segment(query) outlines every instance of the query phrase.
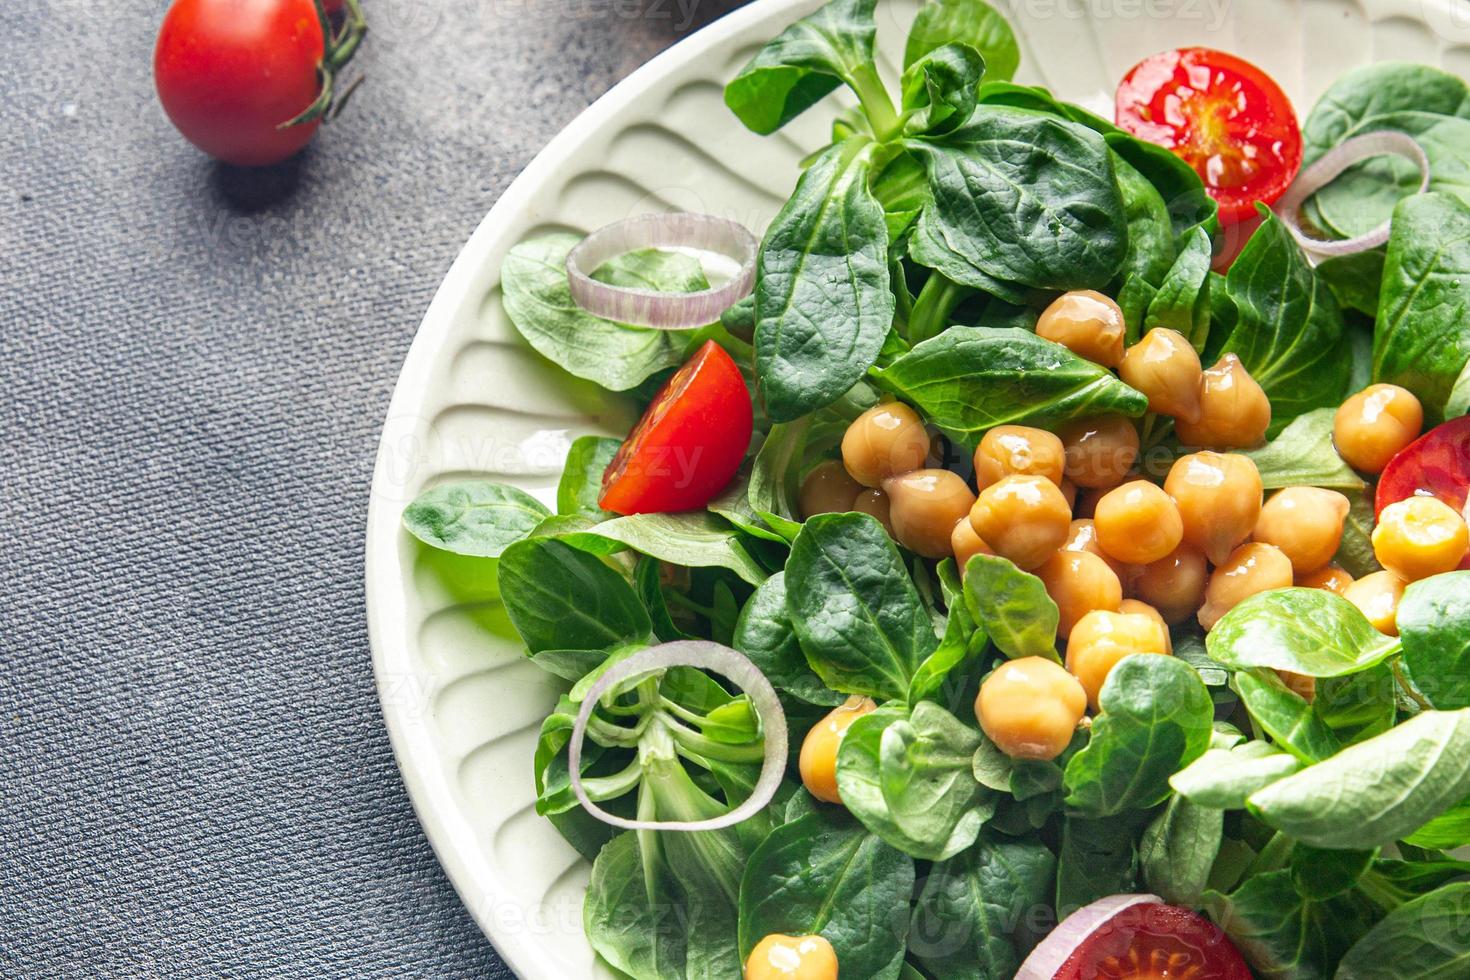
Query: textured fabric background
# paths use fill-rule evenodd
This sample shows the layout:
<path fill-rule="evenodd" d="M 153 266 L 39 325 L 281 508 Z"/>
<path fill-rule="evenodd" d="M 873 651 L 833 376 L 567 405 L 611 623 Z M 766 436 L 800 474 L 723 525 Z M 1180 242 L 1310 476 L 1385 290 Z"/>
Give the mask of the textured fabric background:
<path fill-rule="evenodd" d="M 538 149 L 598 94 L 667 45 L 736 5 L 720 0 L 362 0 L 374 30 L 356 63 L 369 78 L 346 112 L 300 159 L 266 172 L 244 172 L 210 163 L 171 129 L 153 96 L 150 50 L 167 0 L 0 0 L 0 977 L 509 977 L 436 865 L 395 769 L 374 693 L 363 613 L 362 536 L 377 435 L 400 364 L 432 293 L 475 224 Z"/>

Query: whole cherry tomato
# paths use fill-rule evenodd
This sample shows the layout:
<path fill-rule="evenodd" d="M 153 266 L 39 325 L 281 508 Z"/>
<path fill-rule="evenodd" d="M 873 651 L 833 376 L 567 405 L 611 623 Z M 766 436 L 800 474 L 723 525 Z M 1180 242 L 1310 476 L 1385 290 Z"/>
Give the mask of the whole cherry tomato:
<path fill-rule="evenodd" d="M 1194 912 L 1174 906 L 1146 903 L 1125 909 L 1081 942 L 1055 975 L 1054 980 L 1152 980 L 1177 977 L 1193 980 L 1251 980 L 1251 973 L 1240 953 L 1217 926 Z"/>
<path fill-rule="evenodd" d="M 721 492 L 736 473 L 747 451 L 753 430 L 753 413 L 748 389 L 737 365 L 721 347 L 709 340 L 664 385 L 605 472 L 600 507 L 619 514 L 671 512 L 701 508 Z"/>
<path fill-rule="evenodd" d="M 1277 84 L 1259 68 L 1233 55 L 1207 48 L 1185 48 L 1161 53 L 1139 63 L 1124 78 L 1116 93 L 1116 124 L 1133 135 L 1173 150 L 1199 173 L 1209 194 L 1219 203 L 1219 221 L 1225 227 L 1256 217 L 1255 202 L 1271 205 L 1286 191 L 1301 167 L 1303 144 L 1292 104 Z"/>
<path fill-rule="evenodd" d="M 335 38 L 323 31 L 322 16 L 314 0 L 174 0 L 161 26 L 154 57 L 155 80 L 160 100 L 171 121 L 187 139 L 209 155 L 228 163 L 251 166 L 273 164 L 295 154 L 312 139 L 331 105 L 333 75 L 354 53 L 365 29 L 355 3 L 348 4 L 347 22 Z"/>

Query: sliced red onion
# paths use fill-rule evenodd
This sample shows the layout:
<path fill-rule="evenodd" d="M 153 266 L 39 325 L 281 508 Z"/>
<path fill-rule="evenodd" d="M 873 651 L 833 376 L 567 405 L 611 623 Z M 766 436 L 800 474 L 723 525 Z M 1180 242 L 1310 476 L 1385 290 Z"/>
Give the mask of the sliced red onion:
<path fill-rule="evenodd" d="M 568 255 L 567 268 L 572 298 L 577 305 L 592 315 L 619 323 L 668 330 L 687 329 L 707 325 L 753 290 L 758 243 L 753 235 L 738 223 L 706 214 L 690 213 L 665 213 L 638 216 L 609 224 L 585 237 Z M 614 286 L 591 279 L 591 273 L 607 261 L 629 252 L 647 248 L 690 248 L 727 256 L 739 264 L 739 271 L 724 285 L 690 293 L 671 293 Z"/>
<path fill-rule="evenodd" d="M 786 718 L 775 690 L 759 668 L 739 652 L 711 641 L 686 640 L 662 644 L 634 654 L 605 671 L 585 695 L 568 745 L 571 788 L 582 807 L 592 816 L 612 826 L 630 830 L 707 831 L 730 827 L 760 813 L 776 795 L 785 771 L 788 738 Z M 581 752 L 588 721 L 601 698 L 620 683 L 643 673 L 680 666 L 694 667 L 718 673 L 735 682 L 749 697 L 764 728 L 764 751 L 762 769 L 750 797 L 734 809 L 718 817 L 700 821 L 656 821 L 628 819 L 611 814 L 594 804 L 584 790 L 581 774 Z"/>
<path fill-rule="evenodd" d="M 1119 894 L 1100 899 L 1080 909 L 1067 917 L 1034 949 L 1021 966 L 1013 980 L 1052 980 L 1078 946 L 1123 911 L 1140 904 L 1163 904 L 1159 897 L 1148 894 Z"/>
<path fill-rule="evenodd" d="M 1277 202 L 1274 210 L 1303 249 L 1316 256 L 1324 258 L 1351 254 L 1376 248 L 1389 240 L 1391 221 L 1386 221 L 1368 233 L 1344 240 L 1324 240 L 1311 237 L 1301 227 L 1299 213 L 1306 200 L 1329 184 L 1351 166 L 1369 158 L 1385 155 L 1399 155 L 1415 163 L 1421 175 L 1418 194 L 1428 190 L 1431 174 L 1427 155 L 1418 142 L 1406 134 L 1394 131 L 1380 131 L 1357 136 L 1338 145 L 1300 173 L 1287 191 Z"/>

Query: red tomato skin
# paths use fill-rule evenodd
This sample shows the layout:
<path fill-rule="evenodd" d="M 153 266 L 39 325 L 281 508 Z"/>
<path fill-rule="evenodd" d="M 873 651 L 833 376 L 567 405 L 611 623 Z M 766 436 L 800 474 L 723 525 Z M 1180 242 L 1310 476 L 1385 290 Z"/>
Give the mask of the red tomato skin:
<path fill-rule="evenodd" d="M 301 150 L 315 136 L 320 121 L 278 129 L 311 105 L 320 92 L 318 69 L 325 47 L 319 18 L 312 0 L 175 0 L 162 23 L 154 56 L 155 82 L 161 103 L 173 124 L 189 141 L 210 156 L 234 165 L 259 166 L 280 162 Z"/>
<path fill-rule="evenodd" d="M 726 487 L 744 459 L 753 432 L 753 413 L 749 391 L 737 365 L 720 346 L 709 340 L 661 389 L 605 473 L 599 506 L 617 514 L 664 513 L 702 508 Z"/>
<path fill-rule="evenodd" d="M 1271 77 L 1254 65 L 1226 52 L 1196 47 L 1163 52 L 1139 63 L 1125 76 L 1116 93 L 1116 125 L 1134 135 L 1172 150 L 1194 166 L 1219 206 L 1219 222 L 1224 227 L 1256 217 L 1255 202 L 1274 204 L 1295 178 L 1301 166 L 1303 148 L 1298 121 L 1289 99 Z M 1220 155 L 1207 152 L 1206 141 L 1227 136 L 1233 145 L 1251 148 L 1260 170 L 1248 178 L 1230 174 Z M 1223 111 L 1226 115 L 1212 117 L 1215 126 L 1206 125 L 1191 106 Z"/>
<path fill-rule="evenodd" d="M 1465 514 L 1470 493 L 1470 416 L 1462 416 L 1439 425 L 1411 443 L 1392 458 L 1380 476 L 1375 495 L 1375 519 L 1388 505 L 1412 496 L 1434 496 L 1460 513 Z M 1470 555 L 1459 566 L 1470 570 Z"/>
<path fill-rule="evenodd" d="M 1160 974 L 1150 969 L 1149 951 L 1156 950 L 1187 952 L 1198 971 L 1187 973 L 1190 980 L 1252 980 L 1252 974 L 1238 950 L 1217 926 L 1204 917 L 1186 909 L 1168 905 L 1149 903 L 1132 906 L 1120 913 L 1084 940 L 1065 961 L 1052 980 L 1120 980 L 1152 978 Z M 1131 970 L 1130 949 L 1139 952 L 1141 970 Z M 1103 969 L 1110 956 L 1119 958 L 1118 969 Z"/>

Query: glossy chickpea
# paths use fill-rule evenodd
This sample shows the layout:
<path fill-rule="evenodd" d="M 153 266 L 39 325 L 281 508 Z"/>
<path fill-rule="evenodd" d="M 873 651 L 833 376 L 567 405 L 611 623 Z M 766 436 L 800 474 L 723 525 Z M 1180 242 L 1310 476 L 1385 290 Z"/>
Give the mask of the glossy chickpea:
<path fill-rule="evenodd" d="M 1067 503 L 1069 509 L 1075 509 L 1077 503 L 1078 491 L 1076 484 L 1064 477 L 1060 483 L 1060 488 Z"/>
<path fill-rule="evenodd" d="M 830 803 L 841 803 L 836 776 L 837 753 L 849 727 L 860 718 L 876 708 L 875 702 L 868 698 L 853 696 L 830 712 L 810 729 L 803 741 L 799 756 L 798 767 L 804 787 L 817 799 Z"/>
<path fill-rule="evenodd" d="M 978 488 L 982 490 L 1005 476 L 1014 475 L 1032 475 L 1045 477 L 1060 486 L 1063 478 L 1064 452 L 1061 440 L 1054 434 L 1043 430 L 1024 426 L 1004 425 L 989 430 L 982 439 L 974 455 L 974 466 Z"/>
<path fill-rule="evenodd" d="M 1354 580 L 1353 576 L 1345 570 L 1334 564 L 1330 564 L 1306 574 L 1296 576 L 1295 585 L 1304 588 L 1320 589 L 1343 595 Z"/>
<path fill-rule="evenodd" d="M 1169 625 L 1165 620 L 1159 610 L 1145 602 L 1132 598 L 1123 599 L 1117 611 L 1124 614 L 1144 615 L 1157 623 L 1164 633 L 1165 643 L 1165 653 L 1173 654 L 1172 637 L 1169 630 Z"/>
<path fill-rule="evenodd" d="M 975 703 L 975 715 L 983 731 L 1005 754 L 1014 758 L 1048 760 L 1055 758 L 1067 748 L 1086 710 L 1087 698 L 1082 685 L 1057 663 L 1038 657 L 1027 657 L 1003 663 L 983 681 Z"/>
<path fill-rule="evenodd" d="M 1086 551 L 1059 550 L 1034 571 L 1059 609 L 1058 633 L 1065 638 L 1083 615 L 1095 610 L 1117 611 L 1122 600 L 1122 584 L 1117 574 L 1099 557 Z"/>
<path fill-rule="evenodd" d="M 1164 489 L 1174 499 L 1182 520 L 1184 542 L 1216 564 L 1223 562 L 1235 547 L 1248 539 L 1254 530 L 1261 512 L 1263 492 L 1262 481 L 1255 463 L 1246 456 L 1205 451 L 1182 457 L 1174 463 L 1165 481 Z"/>
<path fill-rule="evenodd" d="M 895 533 L 891 518 L 891 502 L 887 493 L 881 489 L 861 489 L 852 504 L 851 511 L 867 514 L 877 519 L 883 525 L 889 536 L 893 537 Z"/>
<path fill-rule="evenodd" d="M 1175 503 L 1163 489 L 1145 480 L 1134 480 L 1110 491 L 1099 500 L 1095 510 L 1094 521 L 1099 545 L 1106 554 L 1122 562 L 1143 565 L 1160 559 L 1172 553 L 1181 543 L 1183 536 L 1182 518 Z"/>
<path fill-rule="evenodd" d="M 1187 545 L 1182 545 L 1165 557 L 1142 567 L 1131 583 L 1131 590 L 1135 596 L 1157 609 L 1166 622 L 1176 625 L 1193 617 L 1203 603 L 1209 576 L 1208 566 L 1204 556 Z"/>
<path fill-rule="evenodd" d="M 1198 614 L 1199 623 L 1207 630 L 1212 629 L 1224 615 L 1241 602 L 1253 595 L 1275 589 L 1291 587 L 1294 583 L 1291 561 L 1277 548 L 1268 544 L 1252 542 L 1239 546 L 1212 573 L 1206 590 L 1205 601 Z"/>
<path fill-rule="evenodd" d="M 1390 571 L 1384 570 L 1366 575 L 1347 586 L 1341 595 L 1361 611 L 1368 620 L 1379 632 L 1393 636 L 1399 635 L 1396 620 L 1398 607 L 1408 583 Z"/>
<path fill-rule="evenodd" d="M 1079 356 L 1107 367 L 1117 367 L 1123 358 L 1126 330 L 1125 320 L 1121 309 L 1114 300 L 1091 289 L 1067 292 L 1057 299 L 1041 314 L 1036 327 L 1036 335 L 1060 344 Z"/>
<path fill-rule="evenodd" d="M 1148 397 L 1150 411 L 1192 423 L 1199 420 L 1203 371 L 1197 352 L 1181 333 L 1167 328 L 1155 328 L 1125 352 L 1119 371 L 1122 380 Z"/>
<path fill-rule="evenodd" d="M 820 935 L 795 937 L 777 934 L 765 936 L 754 948 L 745 965 L 744 980 L 838 980 L 839 972 L 837 956 L 830 942 Z"/>
<path fill-rule="evenodd" d="M 1109 489 L 1123 482 L 1137 458 L 1140 444 L 1137 429 L 1129 419 L 1119 416 L 1104 416 L 1099 418 L 1078 420 L 1067 424 L 1059 432 L 1065 454 L 1064 475 L 1080 488 Z"/>
<path fill-rule="evenodd" d="M 1464 518 L 1453 509 L 1436 498 L 1415 496 L 1390 504 L 1382 510 L 1372 534 L 1372 544 L 1379 563 L 1402 579 L 1410 583 L 1457 568 L 1470 548 L 1470 538 Z"/>
<path fill-rule="evenodd" d="M 1350 509 L 1350 503 L 1342 493 L 1314 487 L 1289 487 L 1273 495 L 1263 506 L 1253 534 L 1253 540 L 1275 545 L 1291 560 L 1295 575 L 1302 575 L 1322 567 L 1330 561 L 1340 546 L 1344 523 Z"/>
<path fill-rule="evenodd" d="M 1131 570 L 1127 564 L 1108 555 L 1098 543 L 1095 522 L 1089 518 L 1076 518 L 1070 524 L 1067 538 L 1063 545 L 1063 550 L 1074 551 L 1084 551 L 1095 555 L 1105 561 L 1122 582 L 1128 576 Z"/>
<path fill-rule="evenodd" d="M 970 559 L 979 554 L 993 555 L 994 551 L 976 534 L 971 523 L 968 519 L 957 521 L 951 533 L 951 548 L 957 565 L 962 575 L 965 573 Z"/>
<path fill-rule="evenodd" d="M 969 514 L 973 529 L 997 554 L 1010 560 L 1022 569 L 1031 570 L 1042 564 L 1065 542 L 1070 524 L 1071 514 L 1059 487 L 1042 476 L 1010 476 L 1001 479 L 981 492 Z"/>
<path fill-rule="evenodd" d="M 1362 472 L 1373 474 L 1381 473 L 1393 456 L 1419 436 L 1424 420 L 1423 408 L 1417 397 L 1405 388 L 1390 384 L 1375 384 L 1349 397 L 1337 410 L 1334 420 L 1334 445 L 1340 456 L 1352 467 Z"/>
<path fill-rule="evenodd" d="M 812 469 L 804 479 L 800 488 L 798 504 L 803 518 L 808 519 L 819 514 L 847 512 L 851 510 L 855 499 L 864 488 L 851 478 L 841 461 L 831 460 L 822 463 Z"/>
<path fill-rule="evenodd" d="M 858 483 L 871 488 L 881 487 L 885 480 L 923 467 L 931 446 L 930 436 L 919 416 L 909 406 L 896 402 L 877 405 L 864 412 L 850 424 L 843 437 L 841 448 L 843 462 L 848 472 Z"/>
<path fill-rule="evenodd" d="M 931 558 L 948 557 L 951 553 L 951 536 L 955 523 L 967 517 L 976 499 L 965 480 L 952 472 L 938 469 L 919 470 L 889 479 L 883 487 L 888 497 L 892 535 L 900 544 L 919 555 Z"/>
<path fill-rule="evenodd" d="M 1214 366 L 1203 372 L 1200 391 L 1199 415 L 1197 421 L 1177 418 L 1175 428 L 1181 444 L 1219 450 L 1248 448 L 1262 443 L 1271 420 L 1271 405 L 1263 389 L 1248 373 L 1235 354 L 1227 354 Z"/>
<path fill-rule="evenodd" d="M 1085 690 L 1088 703 L 1093 710 L 1098 710 L 1100 691 L 1113 668 L 1126 656 L 1137 654 L 1167 655 L 1170 646 L 1168 632 L 1164 625 L 1146 614 L 1094 611 L 1081 618 L 1070 633 L 1067 645 L 1066 665 Z"/>

